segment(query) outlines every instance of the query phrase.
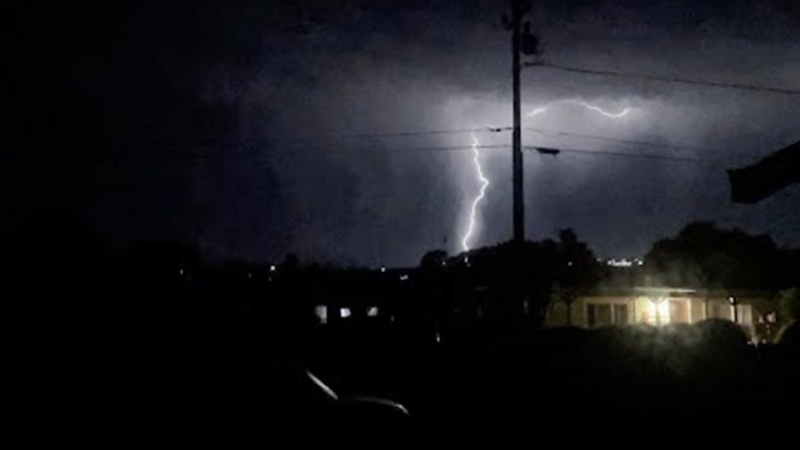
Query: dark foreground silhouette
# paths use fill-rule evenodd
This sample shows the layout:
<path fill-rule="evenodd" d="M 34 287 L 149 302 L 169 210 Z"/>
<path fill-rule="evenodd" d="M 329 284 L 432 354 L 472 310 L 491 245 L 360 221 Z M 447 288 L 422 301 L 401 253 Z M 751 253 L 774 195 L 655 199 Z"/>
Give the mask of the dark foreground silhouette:
<path fill-rule="evenodd" d="M 442 305 L 425 296 L 426 280 L 450 286 L 436 259 L 416 290 L 402 290 L 354 271 L 329 280 L 329 272 L 302 275 L 291 262 L 280 267 L 205 269 L 194 252 L 174 245 L 145 245 L 123 255 L 109 256 L 91 233 L 80 227 L 49 227 L 49 218 L 11 242 L 4 286 L 10 345 L 4 362 L 7 390 L 13 394 L 11 425 L 23 429 L 28 439 L 103 445 L 132 444 L 237 446 L 245 441 L 286 448 L 308 439 L 325 442 L 364 443 L 371 447 L 438 441 L 444 444 L 511 438 L 533 445 L 649 445 L 671 439 L 683 445 L 706 437 L 720 446 L 753 440 L 759 446 L 793 430 L 797 417 L 798 325 L 787 327 L 778 345 L 751 347 L 743 331 L 731 322 L 709 321 L 689 326 L 611 328 L 593 331 L 570 328 L 536 330 L 536 322 L 495 320 L 435 334 Z M 359 294 L 371 302 L 380 288 L 402 293 L 412 311 L 396 310 L 399 320 L 357 316 L 324 325 L 314 324 L 312 299 L 319 294 L 350 299 Z M 339 290 L 338 278 L 357 289 Z M 460 298 L 457 289 L 443 298 Z"/>
<path fill-rule="evenodd" d="M 468 331 L 445 338 L 438 344 L 379 328 L 322 329 L 306 341 L 290 340 L 291 336 L 273 334 L 251 322 L 218 320 L 117 327 L 111 322 L 75 330 L 58 338 L 57 327 L 30 333 L 11 370 L 15 392 L 23 394 L 16 416 L 36 417 L 35 427 L 63 438 L 111 442 L 169 442 L 175 445 L 215 442 L 228 446 L 251 440 L 271 445 L 288 436 L 292 443 L 308 439 L 332 442 L 383 442 L 370 439 L 389 439 L 396 443 L 441 439 L 450 443 L 482 438 L 528 438 L 537 443 L 552 439 L 577 445 L 632 443 L 659 435 L 659 440 L 709 438 L 722 445 L 757 438 L 764 432 L 782 433 L 796 420 L 798 361 L 796 327 L 786 332 L 783 344 L 756 348 L 748 345 L 743 331 L 727 321 L 708 321 L 693 326 L 613 328 L 595 331 L 567 328 L 533 332 L 497 328 Z M 410 412 L 407 417 L 396 404 L 401 404 Z"/>

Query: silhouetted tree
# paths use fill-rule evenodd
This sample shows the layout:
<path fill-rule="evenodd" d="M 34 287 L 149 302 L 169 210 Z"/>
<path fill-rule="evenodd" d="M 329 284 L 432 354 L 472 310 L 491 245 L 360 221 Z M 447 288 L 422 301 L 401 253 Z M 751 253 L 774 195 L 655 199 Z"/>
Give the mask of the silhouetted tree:
<path fill-rule="evenodd" d="M 780 313 L 787 320 L 793 320 L 795 321 L 800 320 L 800 289 L 796 288 L 792 288 L 781 292 L 780 297 Z"/>
<path fill-rule="evenodd" d="M 31 303 L 44 307 L 40 313 L 85 315 L 97 312 L 96 302 L 106 280 L 107 268 L 104 245 L 98 233 L 86 222 L 73 214 L 61 213 L 55 214 L 49 213 L 29 216 L 14 235 L 10 248 L 12 264 L 10 282 L 19 285 L 19 292 L 26 292 L 25 298 L 37 301 Z"/>
<path fill-rule="evenodd" d="M 739 230 L 723 230 L 708 222 L 698 222 L 689 225 L 682 230 L 676 238 L 661 240 L 655 243 L 645 259 L 648 272 L 652 277 L 659 277 L 662 284 L 711 288 L 715 287 L 738 288 L 774 288 L 786 281 L 781 279 L 781 268 L 782 252 L 768 236 L 751 236 Z"/>
<path fill-rule="evenodd" d="M 445 250 L 434 250 L 426 253 L 423 257 L 420 263 L 420 268 L 427 271 L 432 270 L 439 269 L 446 265 L 448 254 Z"/>
<path fill-rule="evenodd" d="M 602 268 L 598 262 L 596 257 L 586 243 L 580 241 L 574 229 L 564 229 L 559 232 L 558 260 L 557 262 L 559 270 L 556 277 L 558 298 L 565 303 L 567 308 L 567 324 L 571 326 L 571 307 L 580 294 L 592 288 L 600 281 L 602 274 Z"/>
<path fill-rule="evenodd" d="M 281 265 L 283 270 L 287 270 L 294 271 L 299 270 L 301 264 L 300 259 L 298 255 L 294 253 L 288 253 L 285 257 Z"/>

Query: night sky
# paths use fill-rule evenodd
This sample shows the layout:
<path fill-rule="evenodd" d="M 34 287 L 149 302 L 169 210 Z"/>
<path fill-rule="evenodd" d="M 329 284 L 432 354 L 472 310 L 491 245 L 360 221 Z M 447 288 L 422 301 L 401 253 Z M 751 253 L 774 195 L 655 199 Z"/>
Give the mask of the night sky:
<path fill-rule="evenodd" d="M 303 258 L 342 264 L 415 265 L 426 251 L 437 248 L 459 253 L 471 202 L 480 189 L 470 151 L 472 127 L 483 145 L 509 144 L 512 133 L 486 133 L 487 126 L 504 127 L 511 125 L 511 40 L 502 23 L 507 1 L 269 1 L 5 2 L 2 37 L 16 48 L 5 56 L 2 135 L 3 232 L 10 230 L 33 212 L 68 211 L 92 223 L 110 243 L 169 240 L 195 246 L 210 258 L 276 261 L 293 251 Z M 757 205 L 732 205 L 725 170 L 757 162 L 763 156 L 800 140 L 800 96 L 585 75 L 538 67 L 523 72 L 523 110 L 527 112 L 555 100 L 576 99 L 613 111 L 632 110 L 617 121 L 565 102 L 523 124 L 550 132 L 525 131 L 523 145 L 605 152 L 601 154 L 563 153 L 556 157 L 525 153 L 527 238 L 555 237 L 559 229 L 571 227 L 603 257 L 641 256 L 657 238 L 673 235 L 691 220 L 712 220 L 753 233 L 770 233 L 780 244 L 800 246 L 800 188 L 790 188 Z M 800 6 L 794 1 L 537 1 L 530 17 L 550 64 L 800 90 Z M 504 148 L 483 151 L 481 162 L 491 183 L 480 211 L 474 246 L 492 245 L 511 238 L 511 151 Z M 612 156 L 607 151 L 701 159 L 697 162 Z M 388 134 L 419 131 L 435 132 L 394 136 Z M 624 144 L 613 139 L 650 143 Z"/>

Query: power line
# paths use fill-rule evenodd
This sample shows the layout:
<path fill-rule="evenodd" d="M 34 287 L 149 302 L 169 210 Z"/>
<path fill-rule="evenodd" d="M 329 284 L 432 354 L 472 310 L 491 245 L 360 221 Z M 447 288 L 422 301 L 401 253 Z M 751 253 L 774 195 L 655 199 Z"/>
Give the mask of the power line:
<path fill-rule="evenodd" d="M 333 145 L 327 146 L 303 147 L 285 146 L 283 150 L 276 148 L 268 153 L 262 152 L 256 154 L 248 153 L 244 154 L 236 152 L 230 155 L 251 156 L 261 159 L 274 157 L 278 158 L 323 153 L 330 155 L 352 153 L 400 151 L 405 152 L 453 152 L 474 150 L 494 150 L 511 148 L 510 144 L 499 144 L 497 145 L 482 145 L 426 146 L 416 147 L 376 146 L 336 149 Z M 146 159 L 157 159 L 161 157 L 201 161 L 207 159 L 226 155 L 224 151 L 207 151 L 218 146 L 222 148 L 258 150 L 256 145 L 249 143 L 231 143 L 198 141 L 184 144 L 176 142 L 147 142 L 142 147 L 166 149 L 186 147 L 192 150 L 176 152 L 172 151 L 147 153 Z M 657 142 L 614 138 L 604 136 L 530 127 L 526 127 L 525 130 L 537 133 L 547 137 L 557 136 L 570 137 L 642 147 L 661 148 L 680 150 L 712 152 L 731 154 L 738 153 L 719 150 L 695 148 Z M 698 159 L 651 154 L 634 153 L 604 150 L 560 150 L 566 153 L 583 153 L 588 154 L 681 161 L 702 162 Z M 411 136 L 426 134 L 451 134 L 467 132 L 473 132 L 473 129 L 453 129 L 449 130 L 433 130 L 375 134 L 369 136 Z M 113 161 L 119 159 L 128 165 L 130 161 L 117 154 L 97 154 L 98 159 Z M 484 132 L 499 133 L 512 130 L 511 127 L 475 128 L 476 132 Z M 526 146 L 528 150 L 537 148 L 534 146 Z M 369 135 L 351 135 L 355 136 L 367 136 Z"/>
<path fill-rule="evenodd" d="M 537 133 L 547 137 L 555 136 L 572 137 L 611 143 L 642 146 L 646 147 L 667 148 L 679 150 L 727 153 L 735 153 L 721 150 L 708 149 L 649 141 L 622 139 L 592 134 L 579 133 L 531 127 L 525 127 L 523 130 Z M 453 129 L 431 130 L 361 134 L 329 136 L 325 139 L 335 140 L 397 138 L 440 135 L 451 135 L 473 133 L 499 133 L 512 131 L 514 127 L 505 126 L 501 127 L 489 127 L 470 129 Z"/>
<path fill-rule="evenodd" d="M 644 74 L 615 71 L 576 67 L 549 63 L 536 63 L 531 66 L 548 68 L 552 70 L 598 76 L 603 76 L 625 78 L 633 78 L 659 82 L 685 84 L 692 85 L 760 92 L 766 92 L 779 94 L 796 96 L 800 95 L 800 90 L 759 86 L 733 83 L 727 83 L 697 80 L 675 77 L 667 77 Z"/>
<path fill-rule="evenodd" d="M 695 147 L 650 141 L 615 138 L 606 136 L 532 127 L 523 127 L 524 131 L 534 132 L 546 137 L 560 136 L 577 138 L 602 142 L 637 146 L 689 151 L 698 151 L 712 153 L 750 155 L 750 153 Z M 425 136 L 465 134 L 470 133 L 499 133 L 513 131 L 513 127 L 507 126 L 500 127 L 486 127 L 470 129 L 447 129 L 412 131 L 343 135 L 329 136 L 324 139 L 333 140 L 399 138 Z M 338 150 L 342 152 L 351 150 Z"/>
<path fill-rule="evenodd" d="M 523 130 L 534 132 L 546 137 L 569 137 L 593 140 L 610 143 L 642 146 L 662 148 L 667 148 L 685 150 L 700 150 L 695 148 L 657 142 L 626 139 L 614 138 L 604 136 L 578 133 L 529 127 L 527 127 Z"/>
<path fill-rule="evenodd" d="M 329 155 L 340 154 L 369 152 L 382 153 L 395 151 L 410 152 L 448 152 L 471 151 L 475 149 L 484 150 L 497 150 L 510 149 L 512 145 L 506 144 L 484 145 L 475 146 L 469 145 L 389 148 L 385 147 L 366 147 L 349 149 L 331 150 L 323 147 L 317 148 L 305 148 L 301 150 L 289 152 L 276 152 L 268 154 L 254 155 L 248 156 L 256 156 L 259 161 L 269 157 L 290 157 L 324 153 Z M 604 156 L 637 158 L 698 163 L 711 162 L 703 159 L 644 153 L 635 153 L 606 150 L 565 149 L 559 148 L 557 152 Z M 156 159 L 160 156 L 197 161 L 202 161 L 217 155 L 208 153 L 198 153 L 181 152 L 181 153 L 151 154 L 147 155 Z M 531 151 L 537 151 L 544 146 L 525 146 L 524 149 Z"/>
<path fill-rule="evenodd" d="M 393 151 L 414 152 L 438 152 L 465 151 L 474 149 L 485 150 L 501 149 L 510 148 L 510 145 L 483 145 L 475 147 L 470 145 L 458 145 L 456 146 L 413 147 L 394 148 L 384 147 L 366 147 L 346 149 L 332 150 L 324 147 L 314 148 L 306 148 L 292 152 L 277 152 L 270 154 L 277 156 L 293 156 L 308 153 L 315 153 L 338 154 L 349 153 L 372 152 L 389 152 Z"/>
<path fill-rule="evenodd" d="M 427 136 L 444 135 L 465 134 L 474 132 L 478 133 L 497 132 L 487 127 L 483 128 L 467 129 L 429 130 L 401 132 L 377 133 L 354 134 L 346 135 L 337 135 L 327 137 L 333 139 L 351 140 L 368 139 L 399 138 L 408 137 Z"/>
<path fill-rule="evenodd" d="M 358 140 L 407 138 L 442 135 L 451 135 L 477 133 L 481 134 L 488 133 L 497 133 L 509 130 L 505 127 L 492 127 L 486 126 L 484 127 L 454 129 L 438 129 L 428 130 L 371 133 L 340 134 L 321 136 L 317 139 L 334 141 L 335 140 Z"/>
<path fill-rule="evenodd" d="M 698 164 L 709 163 L 712 161 L 695 158 L 690 158 L 664 155 L 641 153 L 631 153 L 615 151 L 599 150 L 565 149 L 553 150 L 560 153 L 570 153 L 597 156 L 607 156 L 633 158 L 668 161 L 673 162 L 694 163 Z M 539 151 L 539 147 L 532 147 L 528 146 L 524 149 L 531 151 Z"/>
<path fill-rule="evenodd" d="M 532 127 L 524 127 L 523 130 L 537 133 L 546 137 L 560 136 L 577 138 L 602 142 L 643 147 L 660 148 L 687 151 L 698 151 L 707 153 L 750 155 L 748 152 L 739 152 L 679 145 L 660 142 L 615 138 L 593 134 L 580 133 Z M 501 127 L 466 129 L 438 130 L 413 131 L 404 132 L 351 135 L 346 138 L 390 138 L 411 137 L 427 135 L 435 135 L 460 134 L 476 132 L 491 133 L 511 132 L 513 127 L 505 126 Z"/>
<path fill-rule="evenodd" d="M 523 130 L 534 132 L 545 137 L 569 137 L 617 144 L 621 144 L 633 146 L 659 148 L 683 151 L 691 151 L 707 153 L 716 153 L 728 155 L 752 155 L 748 152 L 727 151 L 725 150 L 685 146 L 673 144 L 649 141 L 615 138 L 604 136 L 578 133 L 554 130 L 528 127 Z"/>
<path fill-rule="evenodd" d="M 374 140 L 408 138 L 438 136 L 478 133 L 498 133 L 506 130 L 499 128 L 482 127 L 482 128 L 445 129 L 431 130 L 407 131 L 372 133 L 348 134 L 342 134 L 323 136 L 316 138 L 300 139 L 296 139 L 288 145 L 284 144 L 285 147 L 295 148 L 305 145 L 306 142 L 316 145 L 321 141 L 330 141 L 328 142 L 343 141 Z"/>
<path fill-rule="evenodd" d="M 389 151 L 420 152 L 437 152 L 470 151 L 476 148 L 480 150 L 487 150 L 510 149 L 511 145 L 482 145 L 477 147 L 463 145 L 465 146 L 422 147 L 398 148 L 368 148 L 350 149 L 329 151 L 320 149 L 306 150 L 299 152 L 276 154 L 278 156 L 297 156 L 306 152 L 315 152 L 315 150 L 321 150 L 326 153 L 331 154 L 356 152 Z M 563 149 L 557 151 L 564 153 L 587 154 L 585 155 L 621 157 L 670 161 L 674 162 L 697 163 L 708 163 L 712 161 L 696 158 L 682 157 L 648 153 L 633 153 L 607 150 Z M 536 151 L 542 147 L 530 146 L 525 146 L 524 149 L 531 151 Z"/>
<path fill-rule="evenodd" d="M 496 150 L 511 149 L 511 144 L 499 144 L 495 145 L 481 145 L 477 146 L 469 145 L 416 147 L 368 147 L 337 149 L 333 150 L 329 147 L 302 148 L 291 151 L 278 151 L 253 155 L 245 155 L 261 160 L 269 158 L 298 157 L 323 153 L 328 155 L 358 153 L 415 152 L 443 153 L 478 150 Z M 706 161 L 702 159 L 644 153 L 634 153 L 609 150 L 563 149 L 559 148 L 558 152 L 623 157 L 657 159 L 670 161 L 699 162 Z M 147 157 L 156 160 L 160 157 L 165 157 L 177 160 L 202 161 L 219 156 L 225 156 L 224 154 L 207 152 L 195 152 L 188 152 L 149 153 Z M 660 147 L 644 141 L 632 141 L 628 143 L 646 147 Z M 544 146 L 525 146 L 525 150 L 536 150 Z M 577 135 L 590 139 L 597 139 L 600 137 L 588 137 L 588 135 Z M 101 158 L 108 161 L 115 160 L 112 154 L 110 158 Z M 566 135 L 576 135 L 571 132 Z M 607 140 L 615 141 L 611 137 Z M 132 161 L 126 161 L 127 165 Z"/>

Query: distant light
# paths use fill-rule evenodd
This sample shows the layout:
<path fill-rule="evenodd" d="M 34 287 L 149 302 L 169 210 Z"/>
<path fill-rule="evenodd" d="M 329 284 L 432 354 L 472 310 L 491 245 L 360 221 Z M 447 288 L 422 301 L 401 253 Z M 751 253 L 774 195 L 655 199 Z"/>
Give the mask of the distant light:
<path fill-rule="evenodd" d="M 367 316 L 370 317 L 378 317 L 379 313 L 379 308 L 377 307 L 371 307 L 368 309 Z"/>
<path fill-rule="evenodd" d="M 573 267 L 574 263 L 571 261 L 569 261 L 568 264 L 569 267 Z"/>
<path fill-rule="evenodd" d="M 380 271 L 382 272 L 380 273 L 385 273 L 387 269 L 385 267 L 381 267 Z"/>
<path fill-rule="evenodd" d="M 670 313 L 669 302 L 667 301 L 661 301 L 663 302 L 659 303 L 657 307 L 662 321 L 662 323 L 669 320 Z"/>
<path fill-rule="evenodd" d="M 179 274 L 180 276 L 184 276 L 185 274 L 185 273 L 184 269 L 180 268 L 182 269 L 179 269 Z"/>
<path fill-rule="evenodd" d="M 631 261 L 626 259 L 621 259 L 619 260 L 615 259 L 611 259 L 607 261 L 607 265 L 611 267 L 620 268 L 629 268 L 633 266 L 635 264 Z"/>
<path fill-rule="evenodd" d="M 438 331 L 435 335 L 436 344 L 441 343 L 441 335 Z"/>
<path fill-rule="evenodd" d="M 350 308 L 341 308 L 340 311 L 340 317 L 343 318 L 348 318 L 352 316 L 352 312 L 351 312 Z"/>
<path fill-rule="evenodd" d="M 252 273 L 248 273 L 247 276 L 248 279 L 252 279 Z"/>
<path fill-rule="evenodd" d="M 319 320 L 321 324 L 326 324 L 328 320 L 328 315 L 327 306 L 323 305 L 320 305 L 315 307 L 315 314 Z"/>
<path fill-rule="evenodd" d="M 275 265 L 271 265 L 269 269 L 271 273 L 272 272 L 276 272 L 277 271 L 277 267 Z"/>
<path fill-rule="evenodd" d="M 407 281 L 409 280 L 409 276 L 407 275 L 402 275 L 399 277 L 400 281 Z"/>

